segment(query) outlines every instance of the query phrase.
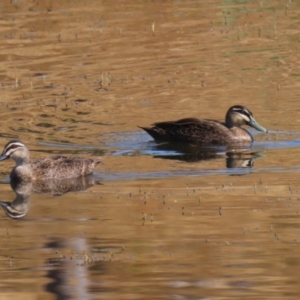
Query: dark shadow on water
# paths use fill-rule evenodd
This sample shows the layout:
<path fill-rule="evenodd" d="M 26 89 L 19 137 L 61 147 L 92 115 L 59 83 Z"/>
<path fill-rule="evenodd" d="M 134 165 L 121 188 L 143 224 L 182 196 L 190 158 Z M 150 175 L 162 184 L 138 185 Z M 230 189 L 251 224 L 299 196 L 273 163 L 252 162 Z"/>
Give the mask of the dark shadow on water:
<path fill-rule="evenodd" d="M 224 167 L 233 169 L 246 168 L 250 168 L 254 167 L 254 161 L 258 158 L 263 156 L 264 147 L 255 148 L 253 144 L 226 146 L 207 146 L 184 144 L 185 143 L 156 142 L 152 140 L 144 142 L 141 141 L 141 137 L 136 139 L 134 143 L 131 146 L 131 150 L 129 144 L 132 139 L 132 137 L 125 140 L 123 136 L 120 142 L 115 135 L 113 138 L 116 141 L 107 143 L 106 145 L 110 145 L 111 149 L 117 149 L 112 155 L 134 156 L 145 155 L 150 155 L 154 158 L 169 160 L 182 161 L 190 163 L 196 163 L 200 166 L 202 161 L 210 161 L 218 159 L 220 160 L 224 159 Z M 217 169 L 214 173 L 219 173 Z M 237 174 L 241 174 L 238 170 Z M 245 174 L 244 170 L 242 174 Z"/>
<path fill-rule="evenodd" d="M 176 143 L 156 143 L 151 146 L 154 153 L 156 149 L 156 151 L 164 154 L 157 155 L 153 155 L 154 158 L 166 159 L 183 161 L 188 162 L 198 162 L 212 160 L 220 158 L 225 158 L 227 168 L 253 168 L 255 159 L 263 156 L 261 152 L 256 150 L 252 150 L 251 146 L 247 147 L 202 147 L 194 145 L 187 145 Z"/>
<path fill-rule="evenodd" d="M 246 148 L 208 147 L 199 147 L 166 143 L 158 144 L 153 142 L 149 142 L 147 151 L 144 147 L 143 153 L 134 152 L 129 156 L 150 155 L 155 159 L 179 161 L 183 161 L 191 164 L 192 168 L 178 168 L 178 170 L 166 171 L 163 170 L 154 172 L 129 172 L 109 174 L 100 174 L 104 181 L 109 180 L 127 180 L 144 179 L 187 176 L 205 176 L 222 174 L 233 175 L 245 175 L 253 172 L 254 163 L 256 159 L 264 156 L 263 151 L 251 149 L 251 147 Z M 223 161 L 221 168 L 215 169 L 207 169 L 207 163 L 205 168 L 201 167 L 204 161 L 212 161 L 214 160 Z M 127 153 L 122 155 L 129 155 Z"/>
<path fill-rule="evenodd" d="M 197 156 L 195 151 L 192 150 L 193 154 L 189 155 L 184 153 L 191 151 L 184 149 L 190 147 L 181 143 L 182 146 L 167 145 L 154 142 L 152 138 L 147 135 L 144 131 L 140 130 L 141 131 L 119 132 L 113 132 L 105 134 L 96 139 L 94 144 L 90 145 L 81 145 L 59 142 L 45 142 L 39 141 L 40 145 L 59 149 L 58 151 L 40 149 L 31 151 L 45 152 L 50 153 L 71 154 L 78 155 L 84 153 L 89 153 L 94 156 L 95 155 L 129 156 L 150 155 L 154 157 L 169 157 L 174 156 L 180 158 L 182 153 L 188 162 L 193 162 L 201 160 L 201 158 L 220 158 L 227 152 L 228 148 L 224 146 L 202 147 Z M 239 149 L 247 149 L 256 152 L 263 152 L 270 149 L 283 149 L 287 148 L 300 147 L 300 139 L 292 140 L 290 138 L 300 137 L 300 133 L 296 132 L 274 131 L 269 131 L 267 135 L 265 134 L 259 136 L 265 139 L 262 141 L 256 139 L 257 131 L 253 130 L 248 130 L 255 138 L 254 143 L 248 147 L 243 147 Z M 212 154 L 207 153 L 212 151 Z"/>

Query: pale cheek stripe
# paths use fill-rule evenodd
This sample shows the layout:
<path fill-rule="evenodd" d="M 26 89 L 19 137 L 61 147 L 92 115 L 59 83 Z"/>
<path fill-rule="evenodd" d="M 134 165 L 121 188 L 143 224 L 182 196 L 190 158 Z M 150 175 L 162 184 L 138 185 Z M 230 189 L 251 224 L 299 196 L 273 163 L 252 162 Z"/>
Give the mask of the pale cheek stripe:
<path fill-rule="evenodd" d="M 251 114 L 249 114 L 249 112 L 244 110 L 238 109 L 233 109 L 233 110 L 241 115 L 242 115 L 243 119 L 247 121 L 248 122 L 249 122 L 251 118 Z"/>
<path fill-rule="evenodd" d="M 5 149 L 4 154 L 5 152 L 8 156 L 9 155 L 16 150 L 20 148 L 21 148 L 25 147 L 21 144 L 13 144 L 13 145 L 17 145 L 19 147 L 11 149 L 10 148 L 12 145 L 10 145 Z"/>
<path fill-rule="evenodd" d="M 7 156 L 9 156 L 13 153 L 15 149 L 11 149 L 13 150 L 5 151 L 5 152 Z"/>

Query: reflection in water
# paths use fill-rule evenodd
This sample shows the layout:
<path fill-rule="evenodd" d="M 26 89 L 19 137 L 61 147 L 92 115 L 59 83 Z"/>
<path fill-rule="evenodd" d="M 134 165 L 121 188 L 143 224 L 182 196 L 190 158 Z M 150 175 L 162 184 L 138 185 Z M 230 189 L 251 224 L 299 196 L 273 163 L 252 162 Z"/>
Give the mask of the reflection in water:
<path fill-rule="evenodd" d="M 96 184 L 101 184 L 96 180 L 94 175 L 92 174 L 91 174 L 87 176 L 83 176 L 75 178 L 70 178 L 59 180 L 36 181 L 33 182 L 33 192 L 36 193 L 43 193 L 50 194 L 54 196 L 58 196 L 64 194 L 68 192 L 76 192 L 84 190 Z"/>
<path fill-rule="evenodd" d="M 202 147 L 191 145 L 183 145 L 179 143 L 163 143 L 161 144 L 156 144 L 154 147 L 156 151 L 162 151 L 166 152 L 166 155 L 154 155 L 155 158 L 169 159 L 178 160 L 189 162 L 197 162 L 206 160 L 210 160 L 224 157 L 224 152 L 226 155 L 226 168 L 252 168 L 254 165 L 254 160 L 263 155 L 258 151 L 253 151 L 249 148 L 243 148 L 221 147 Z"/>
<path fill-rule="evenodd" d="M 299 197 L 299 165 L 300 141 L 289 141 L 298 137 L 286 136 L 284 144 L 274 136 L 259 135 L 255 139 L 264 143 L 260 148 L 271 148 L 260 169 L 255 161 L 255 170 L 247 179 L 228 175 L 252 172 L 251 168 L 225 169 L 226 150 L 220 150 L 221 158 L 192 163 L 155 159 L 148 155 L 152 143 L 145 132 L 129 134 L 139 124 L 188 116 L 223 116 L 224 108 L 241 100 L 248 102 L 266 127 L 289 131 L 299 131 L 299 33 L 300 1 L 86 1 L 12 0 L 1 2 L 1 108 L 1 132 L 4 139 L 23 138 L 38 151 L 35 156 L 42 157 L 41 151 L 77 153 L 88 155 L 103 148 L 108 154 L 105 177 L 115 176 L 115 182 L 108 182 L 104 192 L 100 185 L 93 193 L 80 192 L 74 204 L 74 194 L 67 194 L 52 201 L 42 201 L 43 195 L 32 195 L 31 210 L 24 219 L 33 216 L 33 221 L 12 220 L 5 216 L 1 221 L 1 299 L 167 299 L 171 300 L 218 299 L 298 299 L 299 295 Z M 110 244 L 117 244 L 117 238 L 130 256 L 128 261 L 108 262 L 98 261 L 101 273 L 87 265 L 80 267 L 83 262 L 71 258 L 76 251 L 85 251 L 85 242 L 91 252 L 105 240 Z M 35 146 L 41 142 L 58 143 L 56 148 L 51 145 Z M 2 165 L 2 177 L 9 168 Z M 110 132 L 117 133 L 104 140 Z M 140 219 L 145 216 L 145 227 Z"/>
<path fill-rule="evenodd" d="M 107 291 L 108 287 L 104 285 L 108 282 L 103 279 L 102 283 L 99 279 L 96 283 L 91 279 L 91 275 L 96 273 L 100 276 L 105 276 L 108 272 L 107 262 L 121 259 L 125 259 L 123 255 L 124 248 L 118 245 L 120 240 L 116 240 L 112 239 L 106 240 L 98 237 L 97 240 L 99 244 L 95 244 L 95 240 L 92 241 L 92 246 L 90 239 L 83 237 L 76 237 L 72 238 L 54 239 L 46 244 L 44 248 L 51 249 L 51 253 L 55 253 L 59 254 L 59 257 L 56 255 L 47 260 L 47 264 L 50 268 L 46 276 L 52 280 L 52 282 L 46 285 L 45 289 L 56 296 L 56 299 L 91 299 L 95 291 L 90 287 L 95 284 L 98 290 L 103 288 Z M 61 253 L 73 253 L 70 255 L 65 255 Z M 102 284 L 98 285 L 100 281 Z"/>
<path fill-rule="evenodd" d="M 52 282 L 46 285 L 46 290 L 55 295 L 56 295 L 56 299 L 71 299 L 75 296 L 76 299 L 90 299 L 91 297 L 88 287 L 89 285 L 87 269 L 82 263 L 78 263 L 78 259 L 69 258 L 71 259 L 55 259 L 48 261 L 53 267 L 48 273 L 47 277 L 53 280 Z M 65 248 L 71 248 L 73 253 L 84 253 L 88 252 L 89 247 L 87 243 L 85 238 L 76 238 L 72 239 L 62 240 L 57 240 L 48 244 L 47 248 L 55 249 L 55 251 L 59 252 Z"/>
<path fill-rule="evenodd" d="M 261 156 L 260 152 L 237 153 L 230 152 L 226 152 L 227 157 L 226 160 L 226 167 L 229 168 L 251 168 L 255 165 L 254 164 L 255 159 Z"/>
<path fill-rule="evenodd" d="M 87 189 L 95 184 L 99 184 L 99 182 L 95 180 L 95 178 L 92 173 L 91 175 L 68 179 L 59 180 L 37 181 L 32 182 L 20 181 L 12 181 L 11 186 L 16 194 L 15 200 L 11 202 L 0 201 L 0 205 L 8 216 L 15 219 L 22 218 L 28 213 L 30 206 L 30 197 L 31 193 L 45 193 L 50 194 L 54 196 L 58 196 L 64 194 L 68 192 L 76 192 L 81 191 Z"/>
<path fill-rule="evenodd" d="M 206 161 L 225 157 L 226 161 L 225 165 L 228 168 L 244 168 L 253 167 L 255 159 L 262 156 L 262 149 L 269 149 L 271 144 L 255 142 L 254 147 L 260 147 L 256 150 L 253 149 L 253 144 L 246 146 L 237 145 L 231 146 L 206 146 L 191 144 L 172 142 L 158 142 L 146 140 L 143 140 L 144 136 L 140 135 L 140 132 L 129 132 L 125 135 L 123 131 L 122 135 L 115 133 L 105 135 L 106 144 L 109 149 L 114 149 L 113 155 L 135 155 L 138 153 L 144 155 L 150 155 L 156 158 L 193 162 Z"/>
<path fill-rule="evenodd" d="M 16 194 L 16 197 L 14 201 L 10 202 L 8 202 L 0 201 L 0 204 L 8 217 L 15 219 L 23 218 L 26 215 L 29 210 L 30 206 L 30 196 L 32 192 L 32 184 L 31 182 L 27 182 L 23 184 L 11 183 L 11 186 Z"/>

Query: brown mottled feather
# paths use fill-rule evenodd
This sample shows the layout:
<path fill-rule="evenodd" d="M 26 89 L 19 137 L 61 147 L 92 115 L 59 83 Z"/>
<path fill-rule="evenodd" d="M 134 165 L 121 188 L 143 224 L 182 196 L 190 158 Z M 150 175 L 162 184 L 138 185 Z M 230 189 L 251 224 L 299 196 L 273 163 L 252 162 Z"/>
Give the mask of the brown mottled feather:
<path fill-rule="evenodd" d="M 44 180 L 26 181 L 19 180 L 11 181 L 11 186 L 14 191 L 19 194 L 28 195 L 32 193 L 47 193 L 53 195 L 60 195 L 64 194 L 68 192 L 81 191 L 87 189 L 92 186 L 96 184 L 100 184 L 92 174 L 88 176 L 80 176 L 75 178 L 53 179 Z"/>
<path fill-rule="evenodd" d="M 192 144 L 213 145 L 221 145 L 241 143 L 242 144 L 249 144 L 253 142 L 253 138 L 249 132 L 240 126 L 246 125 L 265 133 L 269 131 L 258 124 L 254 117 L 252 112 L 245 106 L 239 105 L 234 105 L 229 108 L 225 116 L 225 122 L 221 122 L 214 120 L 190 118 L 181 119 L 176 121 L 162 122 L 155 123 L 152 127 L 140 127 L 156 140 L 159 140 L 171 142 L 183 142 Z"/>
<path fill-rule="evenodd" d="M 227 128 L 224 123 L 214 120 L 190 118 L 173 121 L 153 123 L 153 127 L 149 128 L 140 127 L 143 129 L 156 140 L 162 140 L 203 144 L 227 144 L 228 141 L 235 142 L 252 142 L 252 137 L 247 130 L 238 127 L 234 127 L 231 129 Z"/>
<path fill-rule="evenodd" d="M 76 157 L 57 156 L 53 156 L 48 158 L 42 158 L 34 160 L 31 163 L 34 178 L 38 180 L 39 179 L 48 179 L 53 178 L 57 179 L 68 178 L 75 178 L 80 176 L 84 176 L 92 173 L 95 167 L 101 162 L 101 158 L 95 159 Z"/>
<path fill-rule="evenodd" d="M 20 140 L 12 140 L 6 144 L 0 157 L 0 161 L 8 159 L 15 160 L 16 164 L 12 171 L 10 176 L 12 180 L 19 180 L 23 181 L 57 179 L 56 180 L 71 178 L 75 178 L 91 174 L 96 166 L 101 162 L 101 158 L 97 158 L 69 157 L 59 155 L 45 158 L 42 158 L 30 161 L 30 156 L 29 151 L 25 144 Z"/>

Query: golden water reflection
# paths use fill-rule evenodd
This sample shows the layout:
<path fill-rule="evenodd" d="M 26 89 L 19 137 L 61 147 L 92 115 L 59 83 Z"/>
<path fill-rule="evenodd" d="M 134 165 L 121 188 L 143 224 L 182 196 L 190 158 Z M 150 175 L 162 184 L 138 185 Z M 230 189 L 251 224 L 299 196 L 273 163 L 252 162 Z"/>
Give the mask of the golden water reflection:
<path fill-rule="evenodd" d="M 69 193 L 60 197 L 31 195 L 31 209 L 22 222 L 12 223 L 11 219 L 2 219 L 3 228 L 2 235 L 2 267 L 7 279 L 2 281 L 11 283 L 28 278 L 35 278 L 37 268 L 42 279 L 40 289 L 55 294 L 58 299 L 62 295 L 87 295 L 91 298 L 95 294 L 113 298 L 125 297 L 159 297 L 162 293 L 167 297 L 177 296 L 184 297 L 217 297 L 221 293 L 226 297 L 242 297 L 247 293 L 267 298 L 276 296 L 290 282 L 296 282 L 299 259 L 297 247 L 299 240 L 299 194 L 293 174 L 284 176 L 278 184 L 270 185 L 271 174 L 265 173 L 260 181 L 256 181 L 256 175 L 238 177 L 216 176 L 212 183 L 212 177 L 178 179 L 142 180 L 127 182 L 108 182 L 79 193 Z M 32 294 L 31 283 L 21 291 Z M 10 274 L 6 270 L 14 270 Z M 15 278 L 16 271 L 20 275 Z"/>
<path fill-rule="evenodd" d="M 58 153 L 89 156 L 104 154 L 104 162 L 94 174 L 101 183 L 80 191 L 71 191 L 56 198 L 49 190 L 46 194 L 30 193 L 30 209 L 23 218 L 13 219 L 2 213 L 0 217 L 1 250 L 0 255 L 1 299 L 66 299 L 70 298 L 150 299 L 270 299 L 274 298 L 299 299 L 299 170 L 299 119 L 299 3 L 295 1 L 130 1 L 41 1 L 15 0 L 1 2 L 0 51 L 1 120 L 0 141 L 2 147 L 9 139 L 20 138 L 29 146 L 32 158 Z M 235 103 L 249 106 L 257 119 L 272 132 L 266 135 L 255 135 L 255 145 L 244 153 L 223 151 L 220 158 L 211 153 L 211 159 L 201 159 L 202 154 L 182 153 L 184 157 L 168 157 L 169 150 L 155 148 L 146 135 L 136 127 L 160 121 L 192 117 L 223 120 L 226 110 Z M 13 203 L 16 197 L 8 184 L 1 184 L 1 201 Z M 8 162 L 1 164 L 1 179 L 6 179 L 13 165 Z"/>

